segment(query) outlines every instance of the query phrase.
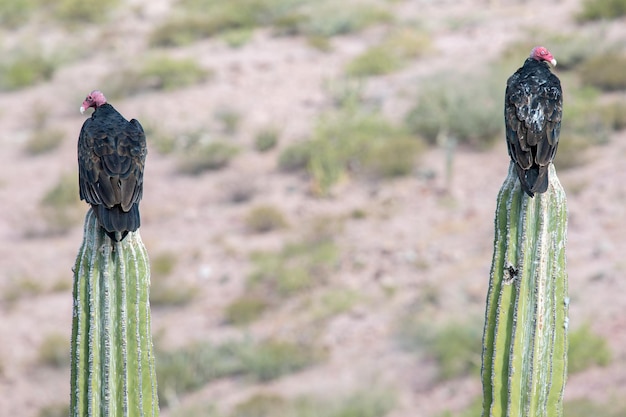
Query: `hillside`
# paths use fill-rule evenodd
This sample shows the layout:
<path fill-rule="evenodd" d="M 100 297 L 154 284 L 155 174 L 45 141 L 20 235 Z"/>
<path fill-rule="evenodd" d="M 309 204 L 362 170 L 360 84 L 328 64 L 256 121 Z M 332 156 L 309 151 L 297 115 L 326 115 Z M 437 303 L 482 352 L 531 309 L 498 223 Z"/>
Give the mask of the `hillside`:
<path fill-rule="evenodd" d="M 228 1 L 119 0 L 96 12 L 68 0 L 51 7 L 40 0 L 28 0 L 15 10 L 1 1 L 0 130 L 0 416 L 64 416 L 69 398 L 69 352 L 72 268 L 81 240 L 86 203 L 78 201 L 76 143 L 84 117 L 77 111 L 87 92 L 100 88 L 123 116 L 140 119 L 149 137 L 140 233 L 152 260 L 153 332 L 157 351 L 162 417 L 308 416 L 411 417 L 473 416 L 480 401 L 480 341 L 492 250 L 495 201 L 509 164 L 503 133 L 502 103 L 506 78 L 521 64 L 534 44 L 545 44 L 559 62 L 555 72 L 563 82 L 565 115 L 556 169 L 568 195 L 569 223 L 567 251 L 570 295 L 570 327 L 576 335 L 576 363 L 565 390 L 571 410 L 589 408 L 588 415 L 624 415 L 626 388 L 626 341 L 625 294 L 626 250 L 626 99 L 624 18 L 582 21 L 582 1 L 446 0 L 353 0 L 339 5 L 331 0 L 242 0 L 239 9 Z"/>

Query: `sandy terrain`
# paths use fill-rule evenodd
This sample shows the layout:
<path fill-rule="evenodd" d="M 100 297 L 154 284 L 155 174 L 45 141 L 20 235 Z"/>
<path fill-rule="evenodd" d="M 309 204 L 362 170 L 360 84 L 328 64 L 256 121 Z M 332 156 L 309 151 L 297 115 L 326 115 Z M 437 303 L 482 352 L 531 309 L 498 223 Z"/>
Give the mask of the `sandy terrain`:
<path fill-rule="evenodd" d="M 485 152 L 460 149 L 456 154 L 450 192 L 445 192 L 445 151 L 433 147 L 424 154 L 414 176 L 377 183 L 348 179 L 334 187 L 329 198 L 313 198 L 306 176 L 277 171 L 276 161 L 281 148 L 308 135 L 317 114 L 331 106 L 325 83 L 341 76 L 345 63 L 380 38 L 380 29 L 374 28 L 358 34 L 334 39 L 332 53 L 316 51 L 299 38 L 276 38 L 259 29 L 248 44 L 234 50 L 219 40 L 200 41 L 172 54 L 193 55 L 216 72 L 214 79 L 198 86 L 169 92 L 148 92 L 111 103 L 125 116 L 155 123 L 172 131 L 211 124 L 212 113 L 226 106 L 242 113 L 242 126 L 233 139 L 243 150 L 226 169 L 191 178 L 175 173 L 176 159 L 151 149 L 146 167 L 141 234 L 150 254 L 175 253 L 179 259 L 171 279 L 199 287 L 199 296 L 182 308 L 154 309 L 153 328 L 165 348 L 175 348 L 196 340 L 223 340 L 241 331 L 223 324 L 224 308 L 241 293 L 250 268 L 249 253 L 259 249 L 275 249 L 300 235 L 302 226 L 319 216 L 346 217 L 355 209 L 366 211 L 366 218 L 345 220 L 336 237 L 342 257 L 329 285 L 358 291 L 361 299 L 349 311 L 330 319 L 317 334 L 329 357 L 319 365 L 261 386 L 237 380 L 219 380 L 181 399 L 181 406 L 200 401 L 214 401 L 223 410 L 261 390 L 290 395 L 345 392 L 364 386 L 391 386 L 397 393 L 397 406 L 388 417 L 431 417 L 446 410 L 461 411 L 481 392 L 479 378 L 469 377 L 433 385 L 433 361 L 402 351 L 393 340 L 398 316 L 434 287 L 441 302 L 432 312 L 434 321 L 473 318 L 482 321 L 493 241 L 493 217 L 496 195 L 507 172 L 508 160 L 504 142 Z M 144 52 L 146 33 L 171 10 L 169 0 L 155 2 L 134 2 L 144 12 L 122 16 L 108 31 L 113 34 L 103 47 L 60 69 L 51 81 L 15 92 L 0 94 L 0 285 L 1 294 L 26 279 L 42 283 L 45 292 L 0 302 L 0 416 L 36 416 L 41 407 L 69 399 L 69 368 L 48 368 L 37 363 L 39 344 L 52 332 L 71 335 L 71 290 L 49 291 L 57 282 L 71 282 L 71 269 L 83 235 L 80 221 L 64 235 L 46 235 L 39 201 L 64 173 L 76 172 L 76 139 L 84 118 L 77 112 L 82 99 L 113 66 Z M 570 325 L 574 328 L 589 321 L 594 331 L 608 339 L 614 357 L 610 365 L 570 376 L 566 391 L 567 398 L 589 397 L 601 401 L 626 396 L 626 325 L 625 312 L 626 230 L 626 132 L 615 134 L 607 145 L 589 150 L 586 165 L 558 174 L 568 194 L 569 217 L 568 260 L 571 300 Z M 546 26 L 545 15 L 550 15 L 550 29 L 563 28 L 564 34 L 575 30 L 571 17 L 578 1 L 415 1 L 394 2 L 393 9 L 400 16 L 413 16 L 430 24 L 436 52 L 399 72 L 367 81 L 366 94 L 379 102 L 389 118 L 401 119 L 423 77 L 446 68 L 484 65 L 502 54 L 506 45 L 528 33 L 529 28 Z M 298 300 L 289 300 L 246 330 L 255 337 L 295 335 L 306 331 Z M 66 137 L 59 149 L 41 156 L 28 156 L 23 146 L 32 130 L 35 110 L 43 108 L 49 113 L 48 124 L 64 131 Z M 258 236 L 247 231 L 243 221 L 251 206 L 270 203 L 283 209 L 291 228 Z M 271 122 L 282 131 L 279 149 L 261 154 L 251 148 L 255 131 Z M 253 190 L 253 199 L 241 205 L 230 202 L 233 189 L 246 186 Z M 476 22 L 453 29 L 455 19 Z M 87 32 L 84 38 L 93 40 L 98 34 Z"/>

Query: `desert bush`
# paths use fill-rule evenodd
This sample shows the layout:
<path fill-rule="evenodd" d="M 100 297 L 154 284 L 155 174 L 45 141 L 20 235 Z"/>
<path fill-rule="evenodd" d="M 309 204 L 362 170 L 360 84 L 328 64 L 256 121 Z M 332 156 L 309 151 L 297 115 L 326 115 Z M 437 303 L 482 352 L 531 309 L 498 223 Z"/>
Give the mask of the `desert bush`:
<path fill-rule="evenodd" d="M 0 23 L 5 27 L 13 29 L 28 21 L 33 12 L 42 4 L 42 0 L 24 0 L 20 1 L 10 0 L 2 0 L 0 3 Z"/>
<path fill-rule="evenodd" d="M 297 21 L 295 25 L 292 24 L 292 32 L 310 37 L 323 37 L 325 38 L 357 32 L 375 24 L 388 23 L 393 20 L 393 15 L 385 9 L 366 2 L 360 3 L 339 3 L 332 1 L 327 1 L 310 8 L 302 10 L 300 16 L 293 20 Z"/>
<path fill-rule="evenodd" d="M 403 63 L 400 57 L 395 54 L 392 50 L 381 45 L 371 47 L 348 63 L 346 69 L 346 73 L 351 76 L 371 76 L 388 74 L 401 68 Z"/>
<path fill-rule="evenodd" d="M 112 10 L 119 6 L 120 0 L 112 0 L 104 2 L 73 0 L 61 0 L 54 3 L 52 15 L 60 22 L 66 25 L 74 25 L 94 23 L 100 23 L 109 15 Z"/>
<path fill-rule="evenodd" d="M 225 318 L 226 322 L 237 326 L 249 324 L 261 316 L 263 313 L 270 305 L 271 300 L 267 300 L 260 294 L 244 294 L 231 302 L 225 309 Z"/>
<path fill-rule="evenodd" d="M 281 171 L 288 172 L 292 172 L 301 170 L 305 170 L 309 163 L 313 152 L 308 141 L 302 141 L 300 142 L 296 142 L 283 149 L 278 158 L 278 166 Z"/>
<path fill-rule="evenodd" d="M 293 295 L 317 285 L 324 283 L 329 270 L 335 265 L 338 259 L 338 248 L 332 240 L 321 240 L 319 241 L 307 241 L 289 244 L 277 253 L 267 252 L 259 252 L 252 255 L 254 267 L 253 271 L 248 278 L 248 286 L 250 290 L 257 291 L 261 290 L 267 294 L 273 295 L 273 300 L 277 302 L 287 296 Z"/>
<path fill-rule="evenodd" d="M 626 407 L 623 403 L 623 401 L 612 401 L 609 403 L 597 403 L 585 398 L 581 398 L 570 400 L 564 402 L 564 411 L 563 415 L 566 417 L 588 417 L 592 416 L 599 417 L 621 417 L 626 415 Z"/>
<path fill-rule="evenodd" d="M 63 174 L 52 188 L 48 190 L 41 200 L 40 205 L 43 217 L 47 225 L 47 233 L 58 234 L 66 233 L 73 226 L 79 223 L 84 206 L 80 203 L 79 194 L 78 178 L 76 174 Z"/>
<path fill-rule="evenodd" d="M 597 55 L 587 60 L 580 65 L 578 70 L 583 83 L 596 87 L 602 90 L 609 91 L 622 90 L 626 89 L 626 73 L 624 69 L 626 65 L 626 53 L 608 52 L 604 54 Z"/>
<path fill-rule="evenodd" d="M 69 335 L 65 335 L 58 333 L 51 333 L 46 336 L 40 345 L 38 357 L 41 364 L 57 368 L 68 366 L 70 363 L 70 340 Z"/>
<path fill-rule="evenodd" d="M 10 283 L 4 290 L 1 297 L 2 301 L 12 304 L 25 297 L 32 297 L 44 293 L 45 289 L 41 281 L 28 276 L 24 276 L 13 280 Z"/>
<path fill-rule="evenodd" d="M 585 324 L 576 330 L 569 333 L 568 339 L 569 343 L 568 356 L 568 369 L 569 373 L 574 373 L 582 371 L 592 366 L 607 366 L 611 360 L 611 353 L 606 339 L 593 333 L 589 325 Z"/>
<path fill-rule="evenodd" d="M 37 417 L 66 417 L 70 414 L 69 403 L 65 402 L 61 402 L 63 403 L 49 405 L 44 407 L 40 409 L 39 414 L 38 412 Z"/>
<path fill-rule="evenodd" d="M 350 76 L 357 76 L 355 77 L 382 75 L 390 73 L 403 68 L 407 63 L 424 54 L 431 48 L 431 43 L 430 39 L 426 34 L 407 27 L 403 27 L 392 31 L 384 38 L 382 42 L 371 47 L 348 63 L 346 69 L 346 73 Z"/>
<path fill-rule="evenodd" d="M 231 135 L 236 134 L 240 126 L 242 119 L 242 114 L 236 110 L 232 108 L 228 107 L 219 107 L 214 114 L 215 119 L 220 123 L 223 130 L 225 134 Z"/>
<path fill-rule="evenodd" d="M 603 19 L 616 19 L 626 15 L 626 0 L 584 0 L 582 4 L 582 10 L 578 13 L 576 17 L 579 22 L 584 22 Z"/>
<path fill-rule="evenodd" d="M 134 62 L 125 68 L 117 69 L 109 75 L 104 82 L 111 96 L 118 97 L 133 95 L 146 90 L 172 90 L 186 87 L 204 82 L 212 77 L 212 71 L 205 69 L 195 60 L 191 58 L 183 58 L 179 59 L 171 58 L 165 55 L 153 55 L 142 61 Z"/>
<path fill-rule="evenodd" d="M 262 129 L 256 134 L 254 144 L 255 149 L 260 152 L 266 152 L 275 148 L 277 144 L 280 133 L 278 129 L 270 126 Z"/>
<path fill-rule="evenodd" d="M 179 173 L 190 175 L 198 175 L 207 171 L 219 170 L 227 166 L 230 161 L 239 151 L 237 147 L 229 143 L 222 141 L 216 141 L 205 144 L 200 144 L 193 146 L 185 152 L 179 157 L 178 168 Z"/>
<path fill-rule="evenodd" d="M 415 161 L 420 151 L 419 139 L 415 138 L 415 146 L 407 145 L 408 133 L 402 128 L 394 125 L 382 117 L 379 113 L 366 111 L 361 109 L 341 109 L 337 112 L 323 115 L 316 125 L 313 136 L 309 142 L 311 156 L 307 165 L 307 169 L 313 180 L 316 192 L 322 195 L 327 194 L 331 186 L 344 176 L 351 174 L 358 176 L 364 174 L 379 174 L 384 177 L 401 175 L 410 171 L 407 167 L 407 161 L 411 160 L 411 166 Z M 380 162 L 376 160 L 378 153 L 394 153 L 399 147 L 408 152 L 401 160 Z"/>
<path fill-rule="evenodd" d="M 207 383 L 218 378 L 239 375 L 244 375 L 260 381 L 267 381 L 278 378 L 286 374 L 293 373 L 312 365 L 322 358 L 315 346 L 298 344 L 270 339 L 259 341 L 253 341 L 249 339 L 238 341 L 233 341 L 218 345 L 205 342 L 200 342 L 171 352 L 157 351 L 157 373 L 159 398 L 162 405 L 167 405 L 179 395 L 195 390 Z"/>
<path fill-rule="evenodd" d="M 156 277 L 151 280 L 150 299 L 150 304 L 154 307 L 177 306 L 184 306 L 191 302 L 198 294 L 198 288 L 193 285 L 186 283 L 182 283 L 178 281 L 174 282 L 168 280 L 164 277 Z"/>
<path fill-rule="evenodd" d="M 406 116 L 406 125 L 411 132 L 421 135 L 431 144 L 435 144 L 440 136 L 446 136 L 454 138 L 461 143 L 480 149 L 489 147 L 501 136 L 503 129 L 502 103 L 504 94 L 502 86 L 503 81 L 492 75 L 478 75 L 445 73 L 423 80 L 415 104 Z"/>
<path fill-rule="evenodd" d="M 178 261 L 178 257 L 175 253 L 167 251 L 168 252 L 163 252 L 156 255 L 151 258 L 151 266 L 150 270 L 152 275 L 158 277 L 165 277 L 171 274 L 175 267 Z"/>
<path fill-rule="evenodd" d="M 368 172 L 379 178 L 389 178 L 405 176 L 411 173 L 415 165 L 417 155 L 421 154 L 423 147 L 421 141 L 407 136 L 404 138 L 399 137 L 395 140 L 379 141 L 366 150 L 363 161 L 363 169 Z"/>
<path fill-rule="evenodd" d="M 287 226 L 287 222 L 282 211 L 276 207 L 268 205 L 264 205 L 260 206 L 256 206 L 249 211 L 245 219 L 246 228 L 256 233 L 263 233 L 283 228 Z"/>
<path fill-rule="evenodd" d="M 335 417 L 384 417 L 395 407 L 395 399 L 392 393 L 388 390 L 373 387 L 368 389 L 363 389 L 341 396 L 334 395 L 330 397 L 304 396 L 288 399 L 273 394 L 256 394 L 235 407 L 229 417 L 310 417 L 314 416 Z"/>
<path fill-rule="evenodd" d="M 396 336 L 401 346 L 409 351 L 419 352 L 435 359 L 439 369 L 439 380 L 447 380 L 472 374 L 478 374 L 481 366 L 481 355 L 482 329 L 478 324 L 463 322 L 453 322 L 441 324 L 426 322 L 411 315 L 410 317 L 401 319 L 399 328 Z"/>
<path fill-rule="evenodd" d="M 0 90 L 5 91 L 9 91 L 16 90 L 36 84 L 40 82 L 50 80 L 58 66 L 59 63 L 49 56 L 36 46 L 33 46 L 27 49 L 15 51 L 6 51 L 3 57 L 3 61 L 0 65 Z"/>
<path fill-rule="evenodd" d="M 62 130 L 54 128 L 42 128 L 34 130 L 27 140 L 24 149 L 29 155 L 38 155 L 50 152 L 58 148 L 64 139 L 64 133 Z"/>

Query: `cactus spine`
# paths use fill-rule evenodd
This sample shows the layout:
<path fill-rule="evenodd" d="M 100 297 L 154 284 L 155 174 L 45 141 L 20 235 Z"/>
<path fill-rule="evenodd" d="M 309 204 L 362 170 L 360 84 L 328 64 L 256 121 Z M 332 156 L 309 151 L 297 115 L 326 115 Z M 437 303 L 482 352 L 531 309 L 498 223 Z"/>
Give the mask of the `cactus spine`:
<path fill-rule="evenodd" d="M 562 416 L 562 405 L 567 367 L 567 340 L 568 316 L 567 278 L 565 262 L 565 251 L 567 220 L 566 197 L 552 164 L 549 169 L 549 186 L 547 192 L 529 198 L 521 189 L 512 162 L 508 174 L 498 196 L 495 223 L 495 240 L 486 311 L 482 357 L 483 417 L 551 417 Z"/>
<path fill-rule="evenodd" d="M 153 352 L 150 321 L 149 290 L 150 279 L 148 255 L 138 232 L 130 232 L 122 242 L 112 242 L 99 226 L 91 208 L 86 215 L 83 242 L 75 263 L 73 291 L 73 318 L 71 348 L 71 392 L 70 415 L 74 417 L 110 417 L 114 416 L 135 417 L 159 416 L 158 406 L 155 365 Z"/>

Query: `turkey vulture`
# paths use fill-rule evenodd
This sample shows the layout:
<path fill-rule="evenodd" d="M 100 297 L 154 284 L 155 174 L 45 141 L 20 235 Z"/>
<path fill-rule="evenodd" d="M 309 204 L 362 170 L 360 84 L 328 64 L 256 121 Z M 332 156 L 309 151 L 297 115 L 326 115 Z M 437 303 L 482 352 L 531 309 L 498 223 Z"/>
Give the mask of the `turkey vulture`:
<path fill-rule="evenodd" d="M 556 61 L 551 53 L 544 47 L 534 47 L 523 65 L 507 81 L 504 111 L 508 152 L 515 165 L 522 189 L 531 197 L 536 193 L 544 193 L 548 186 L 548 168 L 554 157 L 558 146 L 562 114 L 562 92 L 559 79 L 550 71 L 549 64 L 555 67 Z"/>
<path fill-rule="evenodd" d="M 139 202 L 142 198 L 144 165 L 147 152 L 145 135 L 141 125 L 135 118 L 129 122 L 107 102 L 105 96 L 96 89 L 88 95 L 80 108 L 81 113 L 91 106 L 95 109 L 91 117 L 84 122 L 79 136 L 78 147 L 79 180 L 80 198 L 91 205 L 101 226 L 113 241 L 121 241 L 131 231 L 136 231 L 140 225 Z"/>

